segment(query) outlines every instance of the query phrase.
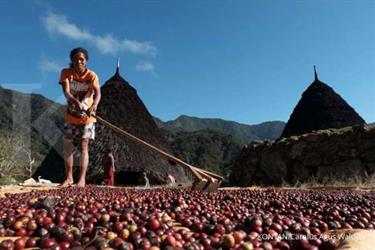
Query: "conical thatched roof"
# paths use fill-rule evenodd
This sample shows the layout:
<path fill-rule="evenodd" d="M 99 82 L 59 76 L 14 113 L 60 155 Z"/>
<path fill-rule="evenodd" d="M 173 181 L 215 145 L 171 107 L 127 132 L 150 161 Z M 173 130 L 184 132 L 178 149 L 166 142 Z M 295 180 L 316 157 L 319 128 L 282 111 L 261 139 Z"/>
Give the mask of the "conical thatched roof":
<path fill-rule="evenodd" d="M 315 70 L 315 80 L 305 91 L 290 117 L 282 133 L 281 137 L 288 137 L 294 135 L 299 135 L 312 132 L 312 131 L 317 130 L 331 128 L 339 128 L 359 124 L 364 124 L 365 122 L 347 102 L 330 87 L 319 80 Z"/>
<path fill-rule="evenodd" d="M 97 112 L 99 116 L 143 140 L 165 151 L 169 152 L 169 148 L 159 128 L 158 128 L 151 115 L 137 94 L 136 90 L 125 80 L 121 76 L 117 67 L 116 74 L 104 84 L 101 89 L 102 93 L 102 99 Z M 146 172 L 151 183 L 164 183 L 168 174 L 171 174 L 180 180 L 186 178 L 183 169 L 178 166 L 173 166 L 159 156 L 152 153 L 150 151 L 105 127 L 98 123 L 96 132 L 97 137 L 90 149 L 90 161 L 94 170 L 89 174 L 89 178 L 95 178 L 102 171 L 99 166 L 104 152 L 107 147 L 112 148 L 116 159 L 117 172 L 142 172 Z M 125 173 L 123 178 L 127 178 Z"/>
<path fill-rule="evenodd" d="M 90 158 L 89 169 L 87 173 L 87 178 L 89 182 L 99 183 L 103 177 L 103 170 L 101 164 L 102 158 L 107 148 L 112 149 L 116 162 L 116 169 L 117 183 L 122 184 L 137 184 L 143 172 L 146 172 L 151 184 L 161 184 L 167 182 L 167 175 L 171 174 L 179 181 L 187 181 L 187 177 L 183 168 L 178 166 L 174 166 L 165 160 L 139 145 L 105 127 L 99 123 L 96 123 L 96 139 L 90 145 Z M 100 104 L 97 111 L 97 115 L 118 127 L 159 148 L 169 153 L 169 148 L 162 134 L 145 106 L 137 94 L 137 91 L 125 80 L 121 76 L 117 67 L 115 75 L 111 78 L 101 87 L 102 97 Z M 58 170 L 56 170 L 56 164 L 57 155 L 55 150 L 47 157 L 46 161 L 38 171 L 38 175 L 40 175 L 54 179 L 53 177 L 63 175 L 63 160 L 60 158 Z M 74 167 L 77 173 L 78 167 Z M 48 176 L 45 172 L 49 172 Z"/>

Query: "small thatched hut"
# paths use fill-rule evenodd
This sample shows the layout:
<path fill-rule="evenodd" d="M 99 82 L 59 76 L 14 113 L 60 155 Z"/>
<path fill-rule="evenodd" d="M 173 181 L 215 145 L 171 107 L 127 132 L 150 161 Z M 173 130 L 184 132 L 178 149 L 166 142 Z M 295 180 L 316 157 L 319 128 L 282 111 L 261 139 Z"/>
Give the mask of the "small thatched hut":
<path fill-rule="evenodd" d="M 308 87 L 302 95 L 302 97 L 294 109 L 282 133 L 281 137 L 286 137 L 308 133 L 318 130 L 330 128 L 340 128 L 357 124 L 362 125 L 366 123 L 349 104 L 328 85 L 319 80 L 314 66 L 315 79 L 313 83 Z"/>

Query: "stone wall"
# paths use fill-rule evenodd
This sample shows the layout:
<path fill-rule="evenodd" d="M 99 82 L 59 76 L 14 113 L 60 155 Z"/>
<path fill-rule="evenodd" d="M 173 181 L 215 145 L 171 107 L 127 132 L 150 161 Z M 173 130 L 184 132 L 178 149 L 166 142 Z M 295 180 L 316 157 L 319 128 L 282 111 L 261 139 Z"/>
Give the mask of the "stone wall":
<path fill-rule="evenodd" d="M 239 158 L 233 166 L 230 182 L 236 186 L 267 185 L 271 185 L 278 186 L 287 183 L 293 185 L 297 183 L 301 183 L 313 181 L 326 184 L 330 182 L 338 181 L 342 182 L 356 180 L 362 180 L 371 175 L 375 175 L 375 126 L 355 126 L 338 129 L 331 129 L 321 130 L 308 134 L 283 138 L 275 142 L 267 141 L 254 141 L 244 148 Z"/>

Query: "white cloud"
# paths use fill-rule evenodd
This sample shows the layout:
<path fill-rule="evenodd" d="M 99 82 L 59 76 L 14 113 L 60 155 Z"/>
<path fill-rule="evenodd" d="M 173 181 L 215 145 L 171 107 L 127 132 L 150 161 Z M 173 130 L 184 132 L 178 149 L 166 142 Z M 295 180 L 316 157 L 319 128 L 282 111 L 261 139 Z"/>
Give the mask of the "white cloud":
<path fill-rule="evenodd" d="M 60 35 L 73 40 L 80 41 L 85 41 L 95 46 L 101 53 L 108 54 L 115 54 L 121 51 L 124 51 L 136 54 L 148 55 L 155 56 L 157 53 L 157 48 L 150 42 L 141 42 L 134 40 L 125 39 L 121 40 L 117 39 L 110 34 L 100 35 L 96 35 L 78 27 L 77 25 L 70 23 L 64 15 L 60 15 L 50 12 L 48 12 L 46 17 L 42 17 L 42 21 L 48 33 L 52 35 Z"/>
<path fill-rule="evenodd" d="M 139 54 L 145 54 L 156 55 L 157 51 L 156 47 L 154 46 L 149 42 L 144 42 L 142 43 L 134 40 L 130 40 L 126 39 L 124 40 L 123 40 L 121 46 L 123 49 L 128 51 L 131 52 Z"/>
<path fill-rule="evenodd" d="M 118 50 L 119 52 L 119 42 L 110 35 L 105 35 L 107 36 L 98 36 L 94 41 L 95 44 L 97 48 L 99 48 L 102 53 L 107 54 L 115 54 Z"/>
<path fill-rule="evenodd" d="M 46 17 L 43 18 L 43 22 L 45 26 L 45 27 L 50 34 L 60 34 L 74 40 L 89 40 L 93 39 L 93 36 L 88 32 L 80 29 L 75 25 L 68 22 L 66 17 L 62 15 L 58 15 L 51 12 L 49 12 Z"/>
<path fill-rule="evenodd" d="M 139 62 L 138 64 L 137 62 L 136 69 L 138 71 L 145 72 L 149 72 L 153 74 L 154 77 L 158 78 L 158 76 L 155 72 L 154 65 L 152 63 L 148 62 Z"/>
<path fill-rule="evenodd" d="M 153 72 L 154 70 L 154 65 L 152 63 L 148 62 L 141 62 L 136 65 L 136 70 L 139 71 L 149 71 Z"/>
<path fill-rule="evenodd" d="M 45 74 L 49 72 L 60 72 L 62 68 L 64 68 L 65 67 L 56 62 L 48 60 L 41 60 L 43 61 L 39 62 L 39 69 L 43 72 L 41 73 Z"/>

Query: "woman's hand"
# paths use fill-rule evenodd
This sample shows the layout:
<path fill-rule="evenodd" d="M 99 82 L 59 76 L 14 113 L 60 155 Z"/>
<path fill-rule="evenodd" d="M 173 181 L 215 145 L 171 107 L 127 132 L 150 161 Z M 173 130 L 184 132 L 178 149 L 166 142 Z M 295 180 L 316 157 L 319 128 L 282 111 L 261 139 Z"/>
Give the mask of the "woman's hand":
<path fill-rule="evenodd" d="M 83 104 L 76 99 L 77 98 L 72 97 L 68 99 L 68 105 L 71 105 L 74 109 L 78 109 L 78 111 L 82 111 L 84 108 Z"/>
<path fill-rule="evenodd" d="M 90 116 L 95 116 L 96 114 L 97 106 L 98 105 L 94 103 L 88 110 L 89 117 Z"/>

